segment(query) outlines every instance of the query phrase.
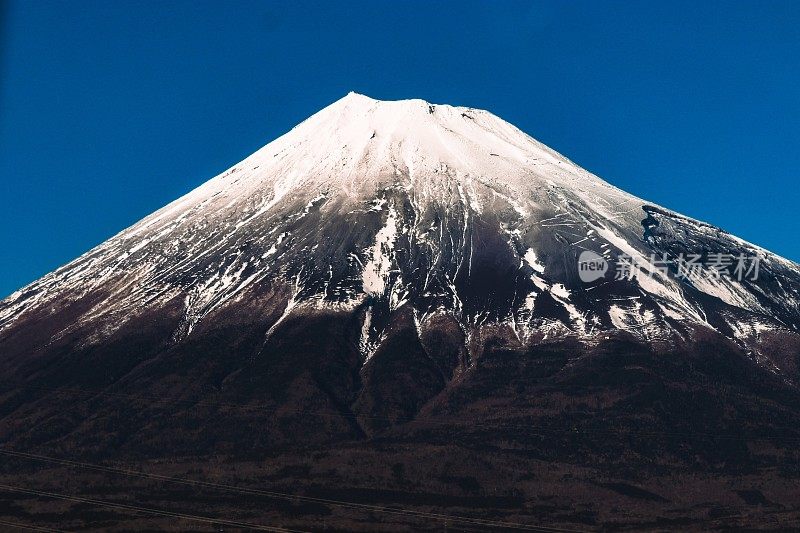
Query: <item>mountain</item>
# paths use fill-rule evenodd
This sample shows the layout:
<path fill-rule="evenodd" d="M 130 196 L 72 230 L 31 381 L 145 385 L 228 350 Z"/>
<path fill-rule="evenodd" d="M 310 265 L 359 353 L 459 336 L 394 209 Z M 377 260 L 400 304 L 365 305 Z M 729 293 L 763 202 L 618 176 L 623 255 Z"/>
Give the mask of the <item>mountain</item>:
<path fill-rule="evenodd" d="M 430 483 L 421 465 L 440 469 L 423 450 L 455 446 L 451 456 L 465 458 L 479 449 L 493 468 L 508 469 L 509 454 L 522 454 L 522 463 L 606 469 L 602 475 L 619 478 L 624 457 L 629 477 L 593 485 L 608 497 L 648 502 L 633 521 L 661 514 L 669 501 L 687 521 L 709 518 L 675 494 L 662 497 L 629 489 L 630 472 L 659 473 L 668 492 L 679 484 L 662 470 L 675 463 L 701 469 L 717 483 L 735 470 L 759 473 L 766 464 L 795 472 L 793 447 L 781 445 L 799 437 L 800 266 L 717 228 L 632 196 L 583 169 L 487 111 L 409 100 L 384 103 L 352 92 L 218 176 L 0 303 L 1 440 L 13 449 L 50 449 L 102 459 L 155 459 L 271 453 L 283 467 L 298 461 L 297 445 L 310 454 L 337 448 L 342 457 L 372 458 L 365 471 L 334 464 L 344 472 L 314 481 L 327 490 L 382 471 L 372 454 L 378 445 L 405 473 L 383 482 L 400 488 Z M 429 491 L 487 494 L 495 475 L 457 465 L 458 474 L 439 473 Z M 538 495 L 528 479 L 516 479 L 515 496 L 529 511 Z M 602 525 L 620 515 L 597 507 L 582 525 Z M 549 524 L 575 524 L 575 519 L 552 509 L 544 514 Z M 482 503 L 495 517 L 508 502 Z M 456 488 L 440 486 L 449 475 Z"/>

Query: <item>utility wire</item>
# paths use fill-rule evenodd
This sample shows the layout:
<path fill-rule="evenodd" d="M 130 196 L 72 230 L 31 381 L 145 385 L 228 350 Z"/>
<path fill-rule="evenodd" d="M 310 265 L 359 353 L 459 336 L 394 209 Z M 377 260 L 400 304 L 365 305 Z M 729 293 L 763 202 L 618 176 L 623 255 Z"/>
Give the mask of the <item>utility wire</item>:
<path fill-rule="evenodd" d="M 224 525 L 261 531 L 299 533 L 299 531 L 284 528 L 203 516 L 169 511 L 138 506 L 83 497 L 33 489 L 0 483 L 0 489 L 15 492 L 62 500 L 82 503 L 114 509 L 132 511 L 152 515 L 176 518 L 219 525 Z"/>
<path fill-rule="evenodd" d="M 220 489 L 243 494 L 262 496 L 286 500 L 325 504 L 372 512 L 409 516 L 443 521 L 451 523 L 459 523 L 491 527 L 532 531 L 568 531 L 570 530 L 539 526 L 534 526 L 518 523 L 480 519 L 462 516 L 428 512 L 358 503 L 332 499 L 315 497 L 275 491 L 243 487 L 229 484 L 189 479 L 91 463 L 64 459 L 0 448 L 0 454 L 43 462 L 53 463 L 76 468 L 80 468 L 191 486 Z"/>
<path fill-rule="evenodd" d="M 0 519 L 0 525 L 2 525 L 24 530 L 30 531 L 34 531 L 48 533 L 63 533 L 63 530 L 59 530 L 32 525 L 13 522 Z"/>

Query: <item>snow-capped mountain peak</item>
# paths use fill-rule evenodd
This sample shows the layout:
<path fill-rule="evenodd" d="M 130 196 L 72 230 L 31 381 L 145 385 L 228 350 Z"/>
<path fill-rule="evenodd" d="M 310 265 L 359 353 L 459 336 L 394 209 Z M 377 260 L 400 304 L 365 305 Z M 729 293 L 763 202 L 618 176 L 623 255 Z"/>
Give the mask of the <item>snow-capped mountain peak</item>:
<path fill-rule="evenodd" d="M 82 343 L 99 342 L 134 317 L 163 308 L 178 309 L 182 318 L 173 335 L 177 343 L 220 314 L 229 304 L 247 298 L 265 298 L 274 311 L 266 335 L 290 316 L 312 310 L 353 313 L 359 323 L 365 360 L 382 341 L 395 313 L 410 308 L 419 329 L 438 316 L 452 317 L 472 340 L 492 329 L 522 345 L 559 335 L 592 336 L 619 329 L 653 342 L 685 337 L 692 328 L 703 327 L 751 344 L 765 331 L 797 331 L 800 325 L 800 276 L 796 265 L 708 225 L 644 201 L 605 182 L 488 111 L 410 100 L 384 102 L 351 92 L 236 165 L 70 263 L 9 297 L 0 304 L 0 333 L 31 317 L 40 320 L 78 305 L 81 311 L 54 337 L 82 334 Z M 688 254 L 758 258 L 761 278 L 754 280 L 709 275 L 680 277 L 678 259 Z M 608 263 L 608 275 L 588 283 L 579 278 L 578 258 L 586 250 Z M 635 263 L 635 276 L 614 276 L 620 256 Z M 709 265 L 702 265 L 696 273 L 708 273 Z"/>

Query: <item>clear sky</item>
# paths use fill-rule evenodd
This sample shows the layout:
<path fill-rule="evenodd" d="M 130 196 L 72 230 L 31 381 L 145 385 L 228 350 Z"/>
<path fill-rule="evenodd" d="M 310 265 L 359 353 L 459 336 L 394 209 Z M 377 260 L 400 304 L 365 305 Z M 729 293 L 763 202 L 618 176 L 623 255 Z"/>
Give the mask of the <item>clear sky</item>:
<path fill-rule="evenodd" d="M 399 2 L 135 1 L 34 1 L 0 3 L 0 297 L 66 262 L 235 163 L 319 109 L 353 90 L 380 99 L 416 98 L 488 109 L 610 182 L 641 197 L 711 223 L 796 261 L 800 260 L 798 211 L 800 159 L 800 1 L 604 2 Z"/>

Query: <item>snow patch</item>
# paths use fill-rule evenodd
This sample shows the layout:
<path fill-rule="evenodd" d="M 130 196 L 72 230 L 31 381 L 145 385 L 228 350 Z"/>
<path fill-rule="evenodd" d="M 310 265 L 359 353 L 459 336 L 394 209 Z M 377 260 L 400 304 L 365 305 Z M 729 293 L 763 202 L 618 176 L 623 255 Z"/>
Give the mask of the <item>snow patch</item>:
<path fill-rule="evenodd" d="M 524 255 L 524 260 L 532 269 L 540 274 L 543 274 L 545 270 L 545 265 L 538 261 L 537 255 L 533 249 L 529 248 Z"/>
<path fill-rule="evenodd" d="M 386 288 L 387 282 L 394 258 L 394 244 L 397 234 L 397 214 L 394 207 L 390 207 L 385 226 L 376 234 L 375 242 L 368 252 L 369 259 L 364 266 L 362 277 L 363 288 L 368 294 L 383 294 Z"/>

